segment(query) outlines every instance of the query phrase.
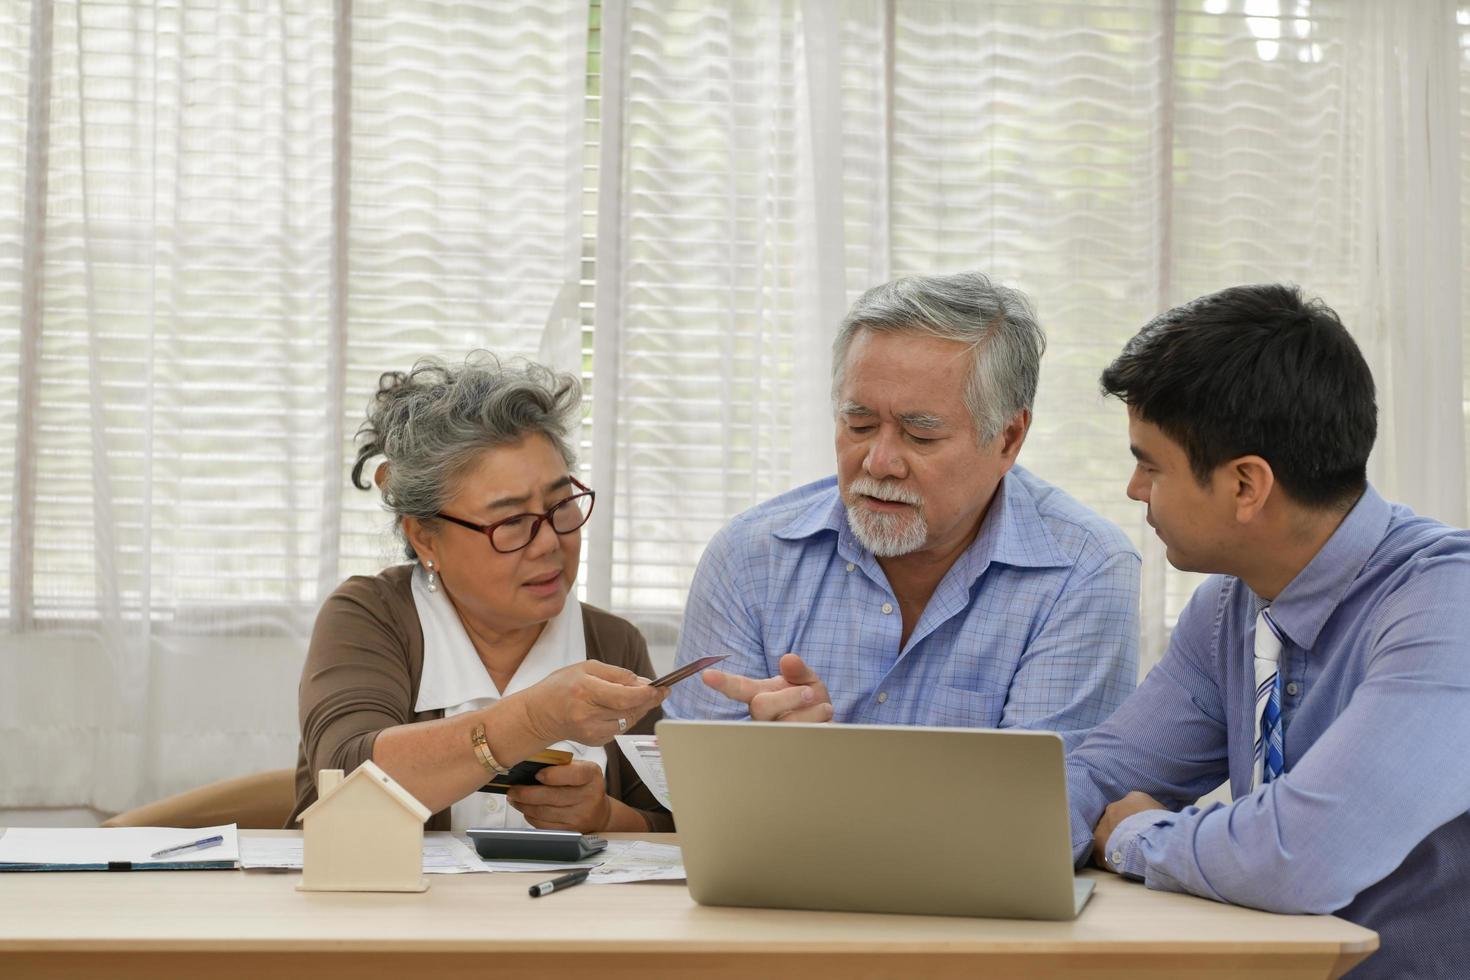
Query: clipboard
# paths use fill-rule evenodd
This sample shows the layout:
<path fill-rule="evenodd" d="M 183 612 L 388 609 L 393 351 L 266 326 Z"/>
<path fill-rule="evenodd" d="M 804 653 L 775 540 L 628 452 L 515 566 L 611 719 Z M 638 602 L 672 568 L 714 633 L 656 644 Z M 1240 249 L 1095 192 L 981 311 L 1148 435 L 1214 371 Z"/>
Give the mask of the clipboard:
<path fill-rule="evenodd" d="M 235 824 L 206 828 L 11 828 L 0 832 L 0 872 L 233 870 L 239 864 L 238 832 Z M 184 853 L 156 861 L 149 856 L 155 851 L 214 834 L 224 838 L 220 844 L 205 850 Z"/>

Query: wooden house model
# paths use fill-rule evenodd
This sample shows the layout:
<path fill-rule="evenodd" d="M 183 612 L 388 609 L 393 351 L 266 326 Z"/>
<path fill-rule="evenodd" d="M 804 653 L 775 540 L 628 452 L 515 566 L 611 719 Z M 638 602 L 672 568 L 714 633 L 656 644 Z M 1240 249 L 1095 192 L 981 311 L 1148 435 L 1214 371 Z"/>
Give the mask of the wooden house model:
<path fill-rule="evenodd" d="M 422 872 L 423 825 L 430 815 L 429 810 L 371 761 L 366 761 L 344 778 L 342 770 L 321 770 L 318 775 L 318 800 L 302 813 L 303 841 L 303 872 L 300 891 L 425 891 L 429 885 Z"/>

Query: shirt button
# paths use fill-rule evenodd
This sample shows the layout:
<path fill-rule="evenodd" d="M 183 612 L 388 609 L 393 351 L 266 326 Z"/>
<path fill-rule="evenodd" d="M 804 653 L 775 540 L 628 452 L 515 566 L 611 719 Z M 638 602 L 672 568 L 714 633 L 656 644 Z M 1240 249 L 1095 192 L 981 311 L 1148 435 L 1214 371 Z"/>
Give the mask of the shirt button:
<path fill-rule="evenodd" d="M 1286 693 L 1290 696 L 1296 696 L 1299 692 L 1300 688 L 1298 682 L 1289 682 L 1285 687 Z"/>
<path fill-rule="evenodd" d="M 881 606 L 881 611 L 885 614 L 889 614 L 893 611 L 893 607 L 891 603 L 886 602 Z"/>
<path fill-rule="evenodd" d="M 486 813 L 498 813 L 501 808 L 501 802 L 499 798 L 492 794 L 486 802 Z"/>
<path fill-rule="evenodd" d="M 880 692 L 877 697 L 877 700 L 879 704 L 885 703 L 888 698 L 887 692 Z"/>
<path fill-rule="evenodd" d="M 1111 856 L 1111 861 L 1115 868 L 1121 867 L 1123 856 L 1121 850 L 1115 850 Z"/>
<path fill-rule="evenodd" d="M 845 570 L 850 573 L 855 570 L 855 563 L 848 562 L 845 566 Z"/>

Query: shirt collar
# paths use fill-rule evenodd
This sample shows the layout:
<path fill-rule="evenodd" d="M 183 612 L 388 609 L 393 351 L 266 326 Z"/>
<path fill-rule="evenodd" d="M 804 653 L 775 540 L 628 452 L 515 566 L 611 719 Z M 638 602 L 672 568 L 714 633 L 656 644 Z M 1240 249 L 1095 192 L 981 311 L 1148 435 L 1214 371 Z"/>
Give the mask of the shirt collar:
<path fill-rule="evenodd" d="M 1323 627 L 1382 540 L 1391 518 L 1391 507 L 1369 484 L 1360 498 L 1322 548 L 1270 604 L 1272 620 L 1298 649 L 1310 651 Z M 1257 596 L 1258 608 L 1268 605 Z"/>
<path fill-rule="evenodd" d="M 412 578 L 412 592 L 423 634 L 424 660 L 415 710 L 421 712 L 451 708 L 476 700 L 494 701 L 532 686 L 560 667 L 586 660 L 585 637 L 579 601 L 569 595 L 560 613 L 547 622 L 503 692 L 497 690 L 450 600 L 442 590 L 430 592 L 422 568 L 415 568 Z"/>
<path fill-rule="evenodd" d="M 1062 567 L 1071 563 L 1046 526 L 1029 491 L 1013 470 L 1000 481 L 976 538 L 956 562 L 960 577 L 970 584 L 992 563 L 1023 567 Z M 871 571 L 878 568 L 874 555 L 858 542 L 848 523 L 847 511 L 837 486 L 818 496 L 790 522 L 775 532 L 776 537 L 785 540 L 802 540 L 826 532 L 836 532 L 838 555 Z"/>

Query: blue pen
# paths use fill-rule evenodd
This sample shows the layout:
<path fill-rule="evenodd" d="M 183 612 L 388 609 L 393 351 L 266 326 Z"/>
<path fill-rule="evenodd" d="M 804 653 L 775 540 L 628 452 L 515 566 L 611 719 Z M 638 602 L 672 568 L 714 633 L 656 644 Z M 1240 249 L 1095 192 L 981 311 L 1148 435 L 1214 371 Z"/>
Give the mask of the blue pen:
<path fill-rule="evenodd" d="M 219 845 L 224 841 L 221 834 L 210 837 L 158 850 L 149 855 L 154 859 L 178 852 L 190 850 L 200 850 Z"/>

